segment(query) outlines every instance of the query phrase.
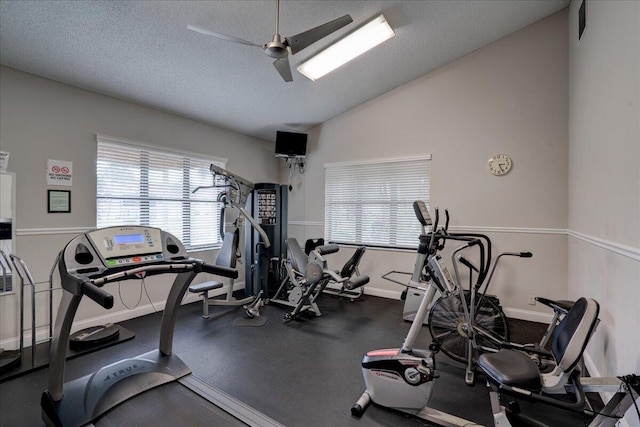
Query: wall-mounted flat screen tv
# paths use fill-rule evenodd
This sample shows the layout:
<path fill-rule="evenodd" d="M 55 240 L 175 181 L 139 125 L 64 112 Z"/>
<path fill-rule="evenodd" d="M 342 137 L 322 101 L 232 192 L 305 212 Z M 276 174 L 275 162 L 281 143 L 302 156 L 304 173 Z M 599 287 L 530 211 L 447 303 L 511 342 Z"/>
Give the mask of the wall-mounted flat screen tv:
<path fill-rule="evenodd" d="M 303 158 L 306 154 L 307 134 L 289 132 L 277 131 L 275 152 L 277 157 L 292 157 Z"/>

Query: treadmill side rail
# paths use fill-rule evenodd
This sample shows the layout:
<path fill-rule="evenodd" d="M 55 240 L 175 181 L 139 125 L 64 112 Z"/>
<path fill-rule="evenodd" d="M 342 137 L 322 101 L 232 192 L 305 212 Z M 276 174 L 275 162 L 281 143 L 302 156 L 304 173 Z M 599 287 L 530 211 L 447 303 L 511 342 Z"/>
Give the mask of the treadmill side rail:
<path fill-rule="evenodd" d="M 279 423 L 239 400 L 227 394 L 223 391 L 215 387 L 204 382 L 193 375 L 188 375 L 178 380 L 178 382 L 223 410 L 250 426 L 255 427 L 286 427 Z"/>

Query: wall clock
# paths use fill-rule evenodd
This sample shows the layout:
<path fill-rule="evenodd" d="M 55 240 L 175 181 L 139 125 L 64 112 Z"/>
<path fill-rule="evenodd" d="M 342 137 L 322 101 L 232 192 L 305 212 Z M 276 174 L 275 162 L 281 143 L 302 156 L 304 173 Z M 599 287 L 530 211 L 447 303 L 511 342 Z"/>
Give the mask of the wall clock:
<path fill-rule="evenodd" d="M 512 164 L 512 160 L 508 155 L 504 154 L 495 154 L 488 162 L 488 169 L 490 173 L 497 176 L 501 176 L 507 174 L 511 170 Z"/>

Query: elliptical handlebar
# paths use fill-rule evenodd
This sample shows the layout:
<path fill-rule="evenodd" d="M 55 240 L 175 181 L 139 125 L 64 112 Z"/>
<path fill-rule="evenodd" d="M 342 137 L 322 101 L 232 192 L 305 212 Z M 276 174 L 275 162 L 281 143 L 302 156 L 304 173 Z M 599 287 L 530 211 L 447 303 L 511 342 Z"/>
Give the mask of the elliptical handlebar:
<path fill-rule="evenodd" d="M 460 255 L 457 259 L 459 262 L 477 273 L 479 273 L 479 271 L 478 267 L 477 267 L 464 257 L 465 256 Z"/>
<path fill-rule="evenodd" d="M 478 275 L 477 282 L 477 287 L 483 284 L 487 287 L 491 279 L 497 263 L 501 256 L 509 255 L 525 258 L 530 258 L 534 255 L 530 252 L 521 252 L 515 253 L 507 252 L 499 255 L 492 266 L 492 244 L 491 240 L 487 235 L 479 233 L 449 233 L 448 229 L 450 221 L 449 209 L 445 209 L 445 226 L 438 229 L 440 222 L 440 215 L 439 208 L 434 208 L 434 220 L 432 224 L 426 204 L 422 201 L 418 200 L 413 203 L 415 214 L 423 229 L 423 234 L 426 234 L 424 243 L 428 237 L 428 253 L 432 255 L 444 249 L 446 240 L 464 241 L 469 242 L 463 247 L 468 247 L 478 245 L 480 249 L 480 264 L 477 268 Z M 430 232 L 427 234 L 425 229 L 428 225 L 432 226 Z"/>
<path fill-rule="evenodd" d="M 445 209 L 445 216 L 446 218 L 445 225 L 443 230 L 446 234 L 448 231 L 450 217 L 449 214 L 448 209 Z"/>
<path fill-rule="evenodd" d="M 429 253 L 433 252 L 436 253 L 433 249 L 434 242 L 438 241 L 440 239 L 436 240 L 435 241 L 435 237 L 437 233 L 438 235 L 437 228 L 439 221 L 439 211 L 437 207 L 435 209 L 435 220 L 432 226 L 431 235 L 429 243 L 428 248 Z"/>
<path fill-rule="evenodd" d="M 494 263 L 488 278 L 484 284 L 484 289 L 483 293 L 487 293 L 486 292 L 495 272 L 497 266 L 499 261 L 502 256 L 511 256 L 525 258 L 532 258 L 533 254 L 530 252 L 504 252 L 499 254 Z"/>
<path fill-rule="evenodd" d="M 481 239 L 473 237 L 470 237 L 467 243 L 455 249 L 451 256 L 453 266 L 456 277 L 456 281 L 460 284 L 460 278 L 457 266 L 456 259 L 456 255 L 461 251 L 468 248 L 475 246 L 479 246 L 480 258 L 480 268 L 476 270 L 478 273 L 477 286 L 479 286 L 482 282 L 486 276 L 489 262 L 485 262 L 485 252 L 484 245 Z M 458 261 L 462 263 L 469 267 L 470 264 L 472 269 L 476 267 L 471 264 L 472 263 L 466 264 L 463 262 L 465 261 L 469 262 L 463 256 L 458 257 Z"/>
<path fill-rule="evenodd" d="M 486 277 L 488 273 L 491 266 L 492 248 L 491 240 L 487 235 L 479 233 L 453 233 L 449 236 L 457 236 L 471 239 L 474 238 L 478 239 L 482 242 L 485 242 L 480 245 L 482 250 L 479 270 L 478 283 L 482 283 Z"/>

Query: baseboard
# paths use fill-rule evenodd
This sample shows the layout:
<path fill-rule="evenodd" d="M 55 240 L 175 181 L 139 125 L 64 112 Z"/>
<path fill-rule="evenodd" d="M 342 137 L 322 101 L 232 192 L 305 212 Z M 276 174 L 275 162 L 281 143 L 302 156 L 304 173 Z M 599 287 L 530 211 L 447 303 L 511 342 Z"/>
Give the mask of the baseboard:
<path fill-rule="evenodd" d="M 402 292 L 400 291 L 382 289 L 376 288 L 372 288 L 365 286 L 364 289 L 364 294 L 369 295 L 385 298 L 396 300 L 401 300 L 401 296 Z"/>
<path fill-rule="evenodd" d="M 131 310 L 122 310 L 115 312 L 106 312 L 102 315 L 79 321 L 73 323 L 71 333 L 90 327 L 102 325 L 110 323 L 117 323 L 164 310 L 165 305 L 165 301 L 161 301 L 138 306 Z M 14 337 L 0 341 L 0 348 L 9 349 L 19 349 L 19 337 Z M 47 340 L 49 335 L 48 326 L 40 327 L 36 330 L 36 342 L 41 342 Z M 183 305 L 199 301 L 201 301 L 200 295 L 187 292 L 181 303 Z M 24 340 L 24 347 L 31 347 L 31 331 L 25 331 Z M 209 296 L 212 297 L 223 295 L 226 291 L 226 287 L 210 291 Z M 234 291 L 243 290 L 245 286 L 243 281 L 234 284 Z"/>

